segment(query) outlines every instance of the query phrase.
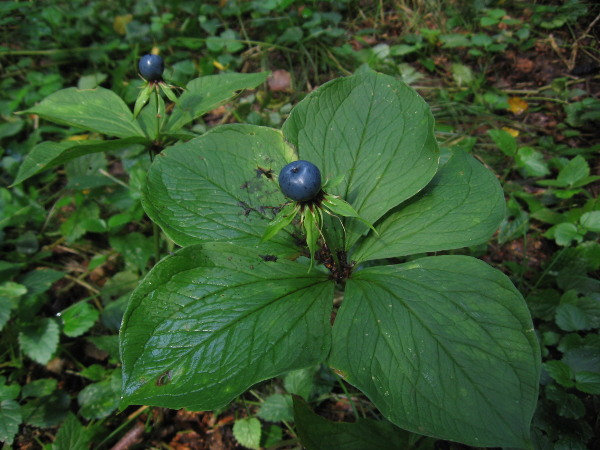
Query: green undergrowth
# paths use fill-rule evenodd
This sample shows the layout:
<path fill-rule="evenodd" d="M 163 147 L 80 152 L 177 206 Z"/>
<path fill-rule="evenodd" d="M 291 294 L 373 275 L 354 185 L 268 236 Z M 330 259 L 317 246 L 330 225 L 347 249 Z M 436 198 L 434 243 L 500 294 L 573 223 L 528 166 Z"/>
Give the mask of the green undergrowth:
<path fill-rule="evenodd" d="M 599 88 L 598 5 L 577 1 L 532 3 L 475 1 L 248 1 L 105 2 L 103 1 L 1 2 L 0 6 L 0 252 L 0 442 L 48 448 L 110 448 L 142 422 L 143 447 L 179 442 L 189 432 L 252 448 L 331 448 L 433 448 L 436 440 L 403 432 L 385 421 L 369 399 L 324 365 L 311 366 L 259 384 L 225 408 L 190 420 L 158 408 L 129 407 L 120 412 L 121 378 L 118 332 L 130 294 L 157 261 L 179 248 L 147 218 L 141 201 L 151 163 L 165 146 L 200 135 L 220 124 L 235 123 L 281 127 L 298 101 L 324 82 L 368 67 L 400 79 L 417 90 L 431 106 L 443 163 L 460 150 L 471 154 L 494 172 L 503 187 L 508 211 L 496 235 L 486 244 L 437 254 L 477 256 L 507 274 L 527 301 L 542 350 L 541 393 L 530 431 L 534 448 L 597 448 L 600 401 L 600 271 L 599 135 L 600 107 Z M 269 80 L 232 88 L 237 95 L 206 110 L 166 137 L 138 141 L 113 140 L 107 130 L 83 130 L 67 120 L 58 123 L 45 120 L 39 102 L 63 88 L 93 89 L 99 86 L 115 93 L 131 111 L 143 82 L 137 73 L 137 58 L 155 48 L 166 60 L 165 80 L 182 87 L 194 79 L 223 74 L 272 72 Z M 32 149 L 42 144 L 49 149 L 76 149 L 101 141 L 105 147 L 80 157 L 54 161 L 52 169 L 32 168 L 22 180 L 18 178 Z M 167 98 L 162 111 L 168 117 L 177 109 Z M 329 436 L 330 441 L 315 439 L 312 429 Z M 340 305 L 340 292 L 335 292 L 334 305 Z M 394 258 L 393 263 L 407 262 L 410 258 Z M 171 434 L 160 434 L 168 424 Z"/>

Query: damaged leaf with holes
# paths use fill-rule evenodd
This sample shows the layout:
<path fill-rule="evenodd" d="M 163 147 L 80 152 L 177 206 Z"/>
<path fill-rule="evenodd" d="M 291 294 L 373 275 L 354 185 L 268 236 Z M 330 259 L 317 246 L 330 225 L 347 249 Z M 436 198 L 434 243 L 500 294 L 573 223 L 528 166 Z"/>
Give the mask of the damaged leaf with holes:
<path fill-rule="evenodd" d="M 429 107 L 415 91 L 392 77 L 365 70 L 325 84 L 302 100 L 292 111 L 281 131 L 252 125 L 222 125 L 196 139 L 166 149 L 152 164 L 142 200 L 147 213 L 181 249 L 158 263 L 131 296 L 120 331 L 123 365 L 123 406 L 137 404 L 205 410 L 222 408 L 256 383 L 292 370 L 326 363 L 351 384 L 367 394 L 384 417 L 404 430 L 476 446 L 529 447 L 529 425 L 536 405 L 540 367 L 540 351 L 525 301 L 504 274 L 470 256 L 427 256 L 394 265 L 405 256 L 454 249 L 486 242 L 505 216 L 504 194 L 494 175 L 471 156 L 456 150 L 441 165 Z M 310 161 L 319 168 L 324 180 L 334 180 L 327 192 L 352 206 L 357 215 L 324 214 L 321 232 L 315 237 L 288 208 L 275 176 L 286 164 L 299 159 Z M 344 298 L 331 327 L 334 291 L 342 289 Z M 268 226 L 283 208 L 284 213 L 275 233 Z"/>

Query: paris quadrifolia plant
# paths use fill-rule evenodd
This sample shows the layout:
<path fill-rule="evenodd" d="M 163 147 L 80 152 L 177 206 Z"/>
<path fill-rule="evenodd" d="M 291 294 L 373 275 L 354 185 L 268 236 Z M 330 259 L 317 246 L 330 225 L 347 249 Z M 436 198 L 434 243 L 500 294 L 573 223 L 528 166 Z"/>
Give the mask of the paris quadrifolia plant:
<path fill-rule="evenodd" d="M 457 149 L 439 155 L 430 108 L 416 92 L 395 78 L 362 69 L 353 76 L 330 81 L 311 93 L 293 109 L 281 130 L 244 124 L 222 125 L 197 138 L 168 147 L 152 163 L 142 197 L 145 212 L 181 249 L 159 261 L 131 295 L 120 333 L 123 378 L 122 407 L 135 404 L 202 410 L 220 409 L 257 383 L 296 369 L 325 364 L 368 397 L 387 420 L 408 431 L 477 446 L 531 447 L 530 424 L 537 401 L 541 354 L 528 309 L 520 293 L 505 275 L 475 257 L 434 253 L 485 243 L 505 216 L 504 194 L 494 175 L 470 155 Z M 301 424 L 303 405 L 297 404 L 295 421 Z"/>
<path fill-rule="evenodd" d="M 45 120 L 90 132 L 85 139 L 66 139 L 62 142 L 44 141 L 33 147 L 21 166 L 13 184 L 18 184 L 41 172 L 66 163 L 81 156 L 101 152 L 111 153 L 138 148 L 158 151 L 178 141 L 186 141 L 198 136 L 184 127 L 231 98 L 240 90 L 257 86 L 265 81 L 268 73 L 245 74 L 233 73 L 205 76 L 192 79 L 182 89 L 167 83 L 163 80 L 164 62 L 161 56 L 154 54 L 146 54 L 139 59 L 137 68 L 143 82 L 132 110 L 117 93 L 105 88 L 86 89 L 68 88 L 57 91 L 22 113 L 35 114 Z M 166 97 L 173 104 L 169 115 L 160 90 Z M 178 97 L 175 90 L 181 91 Z"/>

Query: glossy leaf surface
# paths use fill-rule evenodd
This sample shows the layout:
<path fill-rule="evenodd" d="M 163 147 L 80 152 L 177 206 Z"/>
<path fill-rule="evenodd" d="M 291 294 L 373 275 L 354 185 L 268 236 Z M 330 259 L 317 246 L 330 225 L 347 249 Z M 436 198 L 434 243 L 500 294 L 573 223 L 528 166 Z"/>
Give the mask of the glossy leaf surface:
<path fill-rule="evenodd" d="M 369 235 L 360 243 L 356 252 L 352 254 L 352 259 L 358 261 L 395 257 L 427 252 L 446 250 L 479 244 L 489 239 L 504 218 L 505 207 L 503 190 L 493 174 L 472 157 L 464 152 L 458 151 L 439 171 L 426 188 L 414 197 L 397 207 L 376 225 L 379 236 Z"/>
<path fill-rule="evenodd" d="M 369 72 L 335 80 L 324 85 L 296 106 L 283 126 L 284 135 L 296 148 L 300 158 L 311 162 L 319 167 L 324 179 L 331 179 L 341 174 L 346 174 L 344 180 L 330 192 L 339 195 L 354 207 L 360 216 L 369 223 L 374 223 L 389 210 L 421 190 L 433 177 L 437 169 L 439 152 L 433 132 L 433 118 L 428 106 L 416 92 L 403 83 L 389 76 Z M 347 249 L 368 229 L 366 225 L 354 219 L 347 219 Z"/>
<path fill-rule="evenodd" d="M 12 185 L 16 185 L 37 174 L 45 170 L 52 168 L 88 154 L 120 150 L 134 145 L 146 142 L 145 138 L 129 138 L 123 139 L 101 141 L 93 140 L 71 141 L 56 142 L 46 141 L 35 146 L 29 153 L 19 168 L 19 171 Z"/>
<path fill-rule="evenodd" d="M 138 136 L 143 137 L 144 133 L 135 120 L 131 111 L 122 99 L 111 90 L 99 87 L 94 89 L 84 90 L 69 88 L 58 91 L 48 96 L 37 105 L 24 112 L 38 115 L 43 118 L 57 123 L 96 132 L 110 136 L 125 138 Z"/>
<path fill-rule="evenodd" d="M 325 360 L 330 348 L 330 332 L 329 317 L 332 306 L 333 284 L 323 272 L 307 272 L 307 265 L 284 260 L 265 261 L 253 250 L 234 245 L 217 243 L 187 247 L 160 262 L 148 275 L 132 296 L 123 320 L 121 338 L 124 384 L 123 406 L 130 404 L 146 404 L 175 408 L 186 407 L 191 409 L 206 410 L 222 407 L 255 383 L 293 369 L 305 367 Z"/>
<path fill-rule="evenodd" d="M 164 229 L 166 234 L 178 244 L 182 246 L 205 241 L 225 241 L 258 245 L 269 222 L 275 217 L 276 209 L 286 202 L 279 189 L 274 173 L 294 158 L 293 150 L 285 144 L 279 131 L 267 128 L 247 125 L 232 125 L 221 127 L 189 142 L 171 147 L 157 157 L 148 174 L 147 185 L 142 201 L 147 214 Z M 282 253 L 298 251 L 288 233 L 281 233 L 260 247 L 267 253 L 272 245 L 288 245 L 288 250 L 282 249 Z"/>
<path fill-rule="evenodd" d="M 254 88 L 265 81 L 269 72 L 263 72 L 261 73 L 246 74 L 234 73 L 213 75 L 196 78 L 188 83 L 180 97 L 169 119 L 166 127 L 168 131 L 173 132 L 178 130 L 186 124 L 210 111 L 230 99 L 238 90 Z"/>
<path fill-rule="evenodd" d="M 506 276 L 475 258 L 460 256 L 438 256 L 419 259 L 402 265 L 374 267 L 358 271 L 348 280 L 344 303 L 338 313 L 334 327 L 330 364 L 350 382 L 366 394 L 387 418 L 402 428 L 422 434 L 457 441 L 476 446 L 526 446 L 529 439 L 529 426 L 536 402 L 540 369 L 540 351 L 525 301 Z"/>

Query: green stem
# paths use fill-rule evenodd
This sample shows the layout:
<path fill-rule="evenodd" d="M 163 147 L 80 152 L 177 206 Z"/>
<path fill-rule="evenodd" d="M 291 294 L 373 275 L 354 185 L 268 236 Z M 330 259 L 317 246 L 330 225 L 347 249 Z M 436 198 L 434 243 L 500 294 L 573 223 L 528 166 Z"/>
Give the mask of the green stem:
<path fill-rule="evenodd" d="M 127 420 L 113 431 L 94 448 L 102 448 L 105 444 L 111 440 L 117 435 L 125 428 L 130 425 L 132 421 L 136 420 L 138 416 L 145 412 L 148 408 L 148 406 L 141 407 L 127 418 Z"/>
<path fill-rule="evenodd" d="M 342 389 L 351 406 L 351 408 L 356 419 L 358 420 L 360 419 L 357 408 L 352 399 L 345 385 L 343 380 L 338 376 L 338 382 Z"/>
<path fill-rule="evenodd" d="M 546 276 L 548 273 L 563 255 L 567 248 L 568 247 L 565 247 L 557 254 L 538 279 L 531 289 L 530 292 L 535 291 L 541 282 Z"/>
<path fill-rule="evenodd" d="M 153 228 L 154 252 L 155 252 L 155 264 L 156 262 L 157 264 L 160 259 L 160 230 L 156 223 L 154 221 L 152 222 Z"/>

